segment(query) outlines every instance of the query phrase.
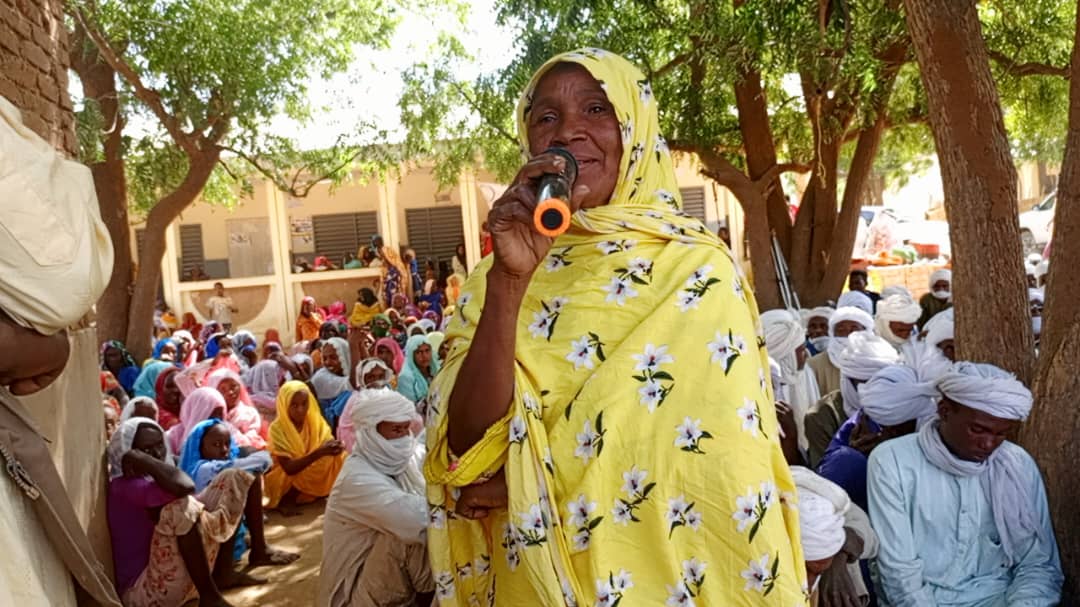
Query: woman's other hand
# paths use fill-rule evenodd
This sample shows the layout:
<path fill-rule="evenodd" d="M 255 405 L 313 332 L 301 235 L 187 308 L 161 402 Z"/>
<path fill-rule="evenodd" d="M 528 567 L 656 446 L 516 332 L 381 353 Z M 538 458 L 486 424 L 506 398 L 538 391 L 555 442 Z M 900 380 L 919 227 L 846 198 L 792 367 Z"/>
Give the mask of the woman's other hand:
<path fill-rule="evenodd" d="M 456 503 L 455 512 L 465 518 L 470 519 L 481 519 L 487 517 L 490 510 L 504 508 L 508 506 L 508 493 L 504 471 L 500 470 L 496 475 L 486 482 L 472 485 L 462 488 L 460 496 Z"/>

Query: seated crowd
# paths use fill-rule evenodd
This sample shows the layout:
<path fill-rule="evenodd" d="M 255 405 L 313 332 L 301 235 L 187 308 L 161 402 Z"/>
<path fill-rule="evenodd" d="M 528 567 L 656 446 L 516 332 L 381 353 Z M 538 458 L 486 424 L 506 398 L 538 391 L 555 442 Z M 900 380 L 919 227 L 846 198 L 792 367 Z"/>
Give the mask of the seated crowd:
<path fill-rule="evenodd" d="M 121 342 L 107 341 L 100 352 L 110 472 L 108 509 L 118 589 L 126 606 L 180 605 L 197 595 L 200 605 L 227 605 L 222 589 L 263 581 L 237 568 L 245 558 L 249 568 L 287 564 L 299 557 L 266 544 L 264 509 L 291 515 L 302 505 L 326 498 L 322 561 L 317 602 L 320 607 L 433 605 L 436 588 L 426 554 L 427 502 L 425 497 L 423 429 L 429 386 L 453 347 L 443 334 L 455 311 L 437 298 L 413 304 L 402 294 L 393 294 L 385 311 L 374 291 L 362 289 L 350 315 L 341 302 L 323 311 L 310 296 L 302 301 L 294 345 L 287 347 L 273 329 L 260 342 L 247 330 L 229 334 L 219 322 L 172 331 L 155 342 L 152 358 L 139 365 Z M 785 455 L 794 475 L 811 604 L 831 606 L 1050 606 L 1059 600 L 1063 578 L 1040 472 L 1027 452 L 1008 440 L 1031 409 L 1032 393 L 1008 373 L 989 365 L 956 361 L 950 273 L 934 272 L 930 292 L 918 302 L 902 287 L 871 294 L 858 271 L 836 307 L 768 311 L 761 316 Z M 1042 310 L 1042 292 L 1032 289 L 1032 310 Z"/>

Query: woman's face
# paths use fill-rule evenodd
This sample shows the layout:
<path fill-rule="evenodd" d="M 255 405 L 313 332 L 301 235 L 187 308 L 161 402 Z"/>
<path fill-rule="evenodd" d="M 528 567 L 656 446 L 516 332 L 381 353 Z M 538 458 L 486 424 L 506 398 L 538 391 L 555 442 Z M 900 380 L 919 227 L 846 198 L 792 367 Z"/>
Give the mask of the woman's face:
<path fill-rule="evenodd" d="M 161 431 L 152 426 L 146 425 L 138 428 L 133 439 L 132 448 L 134 450 L 140 451 L 160 461 L 164 461 L 167 453 L 164 442 L 164 436 Z"/>
<path fill-rule="evenodd" d="M 201 446 L 201 453 L 203 458 L 209 460 L 224 460 L 228 459 L 230 448 L 230 436 L 225 424 L 215 424 L 206 430 L 203 436 Z"/>
<path fill-rule="evenodd" d="M 386 346 L 377 346 L 376 353 L 377 357 L 381 359 L 388 367 L 392 367 L 394 360 L 394 354 L 391 349 Z"/>
<path fill-rule="evenodd" d="M 363 376 L 363 381 L 364 387 L 368 387 L 372 386 L 377 382 L 386 382 L 386 372 L 382 367 L 376 366 Z"/>
<path fill-rule="evenodd" d="M 302 429 L 307 415 L 309 404 L 309 394 L 307 390 L 300 390 L 292 396 L 288 409 L 288 416 L 296 428 Z"/>
<path fill-rule="evenodd" d="M 572 153 L 577 161 L 579 170 L 576 185 L 585 185 L 589 189 L 580 206 L 587 208 L 605 205 L 611 198 L 618 180 L 620 163 L 623 153 L 622 138 L 618 117 L 598 81 L 584 68 L 576 64 L 561 64 L 553 67 L 541 78 L 534 93 L 533 102 L 526 124 L 531 156 L 539 155 L 550 147 L 563 147 Z"/>
<path fill-rule="evenodd" d="M 169 342 L 164 345 L 161 349 L 159 359 L 165 361 L 175 361 L 177 357 L 177 347 L 175 343 Z"/>
<path fill-rule="evenodd" d="M 379 318 L 374 321 L 374 326 L 377 331 L 385 333 L 390 330 L 390 324 L 386 319 Z"/>
<path fill-rule="evenodd" d="M 231 410 L 235 407 L 241 394 L 241 387 L 238 382 L 232 379 L 224 379 L 218 384 L 217 389 L 224 398 L 228 409 Z"/>
<path fill-rule="evenodd" d="M 422 370 L 428 370 L 432 360 L 432 350 L 430 345 L 425 343 L 419 346 L 414 353 L 414 363 Z"/>
<path fill-rule="evenodd" d="M 313 308 L 313 304 L 308 301 L 302 302 L 301 310 L 301 314 L 306 317 L 310 316 L 312 312 Z"/>
<path fill-rule="evenodd" d="M 177 414 L 180 408 L 182 397 L 181 392 L 175 381 L 175 373 L 171 373 L 166 379 L 163 385 L 163 401 L 166 409 L 172 413 Z"/>
<path fill-rule="evenodd" d="M 321 349 L 322 357 L 322 363 L 325 368 L 336 375 L 343 375 L 342 362 L 338 354 L 337 349 L 330 344 L 324 344 Z"/>
<path fill-rule="evenodd" d="M 442 361 L 446 361 L 446 357 L 450 350 L 450 343 L 448 340 L 444 340 L 440 345 L 438 352 L 439 359 Z"/>
<path fill-rule="evenodd" d="M 123 367 L 124 363 L 124 357 L 120 350 L 116 348 L 110 347 L 105 352 L 104 359 L 106 366 L 112 369 L 119 369 Z"/>
<path fill-rule="evenodd" d="M 132 417 L 142 417 L 156 420 L 156 410 L 150 405 L 144 402 L 139 402 L 134 406 L 132 413 Z"/>

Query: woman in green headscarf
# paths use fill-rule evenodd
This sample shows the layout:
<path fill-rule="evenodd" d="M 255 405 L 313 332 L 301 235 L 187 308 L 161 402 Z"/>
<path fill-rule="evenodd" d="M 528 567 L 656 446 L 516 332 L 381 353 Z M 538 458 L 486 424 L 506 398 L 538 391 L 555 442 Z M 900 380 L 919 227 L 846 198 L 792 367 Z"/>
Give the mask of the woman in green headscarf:
<path fill-rule="evenodd" d="M 516 116 L 527 163 L 488 216 L 495 251 L 469 276 L 446 336 L 456 344 L 429 394 L 427 479 L 431 516 L 429 550 L 440 604 L 445 607 L 472 605 L 779 605 L 805 605 L 805 573 L 792 478 L 781 451 L 761 330 L 749 288 L 728 251 L 701 223 L 683 213 L 669 149 L 659 131 L 655 99 L 643 73 L 622 58 L 595 48 L 556 56 L 536 73 L 521 99 Z M 553 241 L 532 228 L 538 180 L 543 174 L 560 172 L 565 161 L 544 151 L 553 146 L 568 149 L 578 161 L 571 228 Z"/>

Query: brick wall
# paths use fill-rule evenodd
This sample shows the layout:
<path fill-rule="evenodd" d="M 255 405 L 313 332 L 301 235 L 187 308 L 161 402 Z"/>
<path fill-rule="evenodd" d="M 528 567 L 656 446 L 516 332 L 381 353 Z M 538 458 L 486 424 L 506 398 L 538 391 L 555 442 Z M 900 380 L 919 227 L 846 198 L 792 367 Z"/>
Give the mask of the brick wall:
<path fill-rule="evenodd" d="M 25 124 L 59 149 L 74 155 L 76 145 L 71 101 L 68 93 L 68 41 L 63 25 L 62 0 L 0 0 L 0 94 L 21 110 Z"/>

